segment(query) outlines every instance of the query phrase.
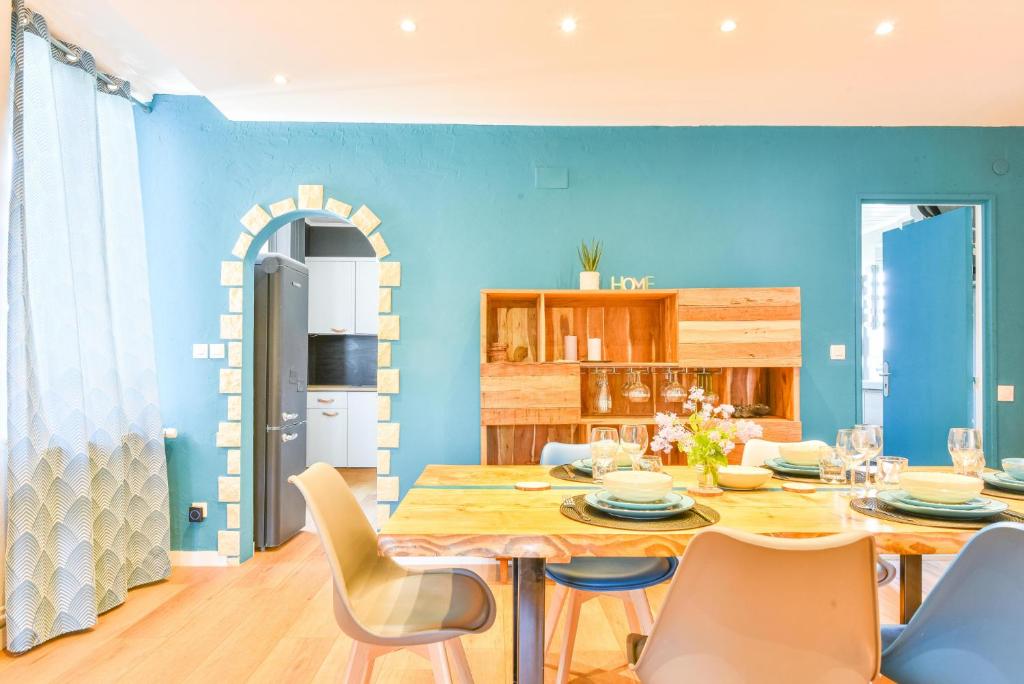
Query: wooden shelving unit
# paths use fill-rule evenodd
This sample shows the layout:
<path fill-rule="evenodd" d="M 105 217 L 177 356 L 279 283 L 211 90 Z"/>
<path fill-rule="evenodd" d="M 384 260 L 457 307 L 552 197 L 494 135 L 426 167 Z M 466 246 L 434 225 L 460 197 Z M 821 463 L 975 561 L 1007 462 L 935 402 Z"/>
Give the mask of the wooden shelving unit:
<path fill-rule="evenodd" d="M 697 371 L 711 371 L 711 385 L 722 401 L 736 405 L 760 403 L 770 407 L 770 414 L 754 420 L 763 426 L 766 439 L 796 442 L 802 435 L 799 413 L 800 321 L 800 288 L 745 288 L 619 291 L 538 290 L 485 290 L 481 292 L 481 456 L 482 464 L 521 464 L 538 462 L 542 446 L 549 441 L 586 443 L 591 425 L 650 424 L 652 436 L 655 412 L 678 412 L 681 405 L 666 403 L 659 397 L 669 369 L 676 369 L 685 388 L 696 384 Z M 563 337 L 577 336 L 577 358 L 586 359 L 587 337 L 602 338 L 604 362 L 564 361 Z M 627 370 L 639 370 L 653 397 L 646 403 L 630 403 L 620 394 Z M 607 372 L 613 401 L 611 414 L 598 414 L 593 407 L 598 371 Z M 493 343 L 506 343 L 511 361 L 488 363 L 488 346 Z M 739 447 L 730 457 L 738 461 L 742 452 Z"/>

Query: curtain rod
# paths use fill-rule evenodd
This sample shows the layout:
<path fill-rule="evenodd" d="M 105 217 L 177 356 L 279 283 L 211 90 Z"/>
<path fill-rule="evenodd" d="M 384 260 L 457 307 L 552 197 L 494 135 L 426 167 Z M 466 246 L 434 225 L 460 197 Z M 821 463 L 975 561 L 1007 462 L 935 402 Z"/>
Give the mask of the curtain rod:
<path fill-rule="evenodd" d="M 121 85 L 107 74 L 102 72 L 97 69 L 94 76 L 105 85 L 108 94 L 124 97 L 147 113 L 151 113 L 152 109 L 151 105 L 140 100 L 130 93 L 126 93 L 121 90 Z M 53 36 L 47 28 L 46 37 L 50 45 L 61 51 L 69 61 L 77 61 L 77 55 L 74 49 L 59 39 Z M 14 12 L 20 16 L 19 24 L 23 30 L 28 24 L 28 17 L 18 10 L 24 9 L 33 15 L 39 15 L 29 8 L 25 8 L 23 0 L 19 0 L 14 3 Z"/>

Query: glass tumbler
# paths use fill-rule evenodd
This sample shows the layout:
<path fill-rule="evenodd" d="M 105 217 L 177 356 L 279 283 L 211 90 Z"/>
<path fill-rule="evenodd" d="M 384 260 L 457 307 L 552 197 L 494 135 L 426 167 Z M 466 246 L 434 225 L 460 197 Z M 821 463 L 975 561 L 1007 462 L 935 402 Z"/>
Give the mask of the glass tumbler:
<path fill-rule="evenodd" d="M 953 428 L 949 430 L 948 443 L 948 449 L 951 456 L 955 473 L 980 478 L 984 471 L 985 461 L 980 430 L 973 428 Z"/>
<path fill-rule="evenodd" d="M 901 473 L 907 471 L 909 467 L 909 461 L 906 457 L 888 456 L 880 456 L 877 460 L 877 469 L 876 482 L 878 489 L 897 489 L 899 486 Z"/>
<path fill-rule="evenodd" d="M 594 482 L 599 484 L 603 482 L 604 475 L 616 469 L 615 459 L 619 446 L 618 432 L 615 428 L 601 427 L 594 427 L 591 431 L 591 439 L 590 443 L 592 474 Z"/>
<path fill-rule="evenodd" d="M 845 460 L 837 453 L 836 449 L 829 446 L 822 446 L 819 450 L 819 462 L 818 460 L 820 482 L 828 484 L 840 484 L 844 482 L 847 464 Z"/>

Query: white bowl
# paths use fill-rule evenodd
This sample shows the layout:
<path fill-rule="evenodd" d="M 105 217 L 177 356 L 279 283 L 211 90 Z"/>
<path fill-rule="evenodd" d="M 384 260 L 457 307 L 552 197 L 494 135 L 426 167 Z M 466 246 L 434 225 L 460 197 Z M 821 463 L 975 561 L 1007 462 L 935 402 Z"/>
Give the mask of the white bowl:
<path fill-rule="evenodd" d="M 645 503 L 661 500 L 672 490 L 673 482 L 672 477 L 665 473 L 646 471 L 614 471 L 605 475 L 603 479 L 603 487 L 614 497 L 627 502 Z"/>
<path fill-rule="evenodd" d="M 936 503 L 953 504 L 963 503 L 979 495 L 984 487 L 984 482 L 980 479 L 968 476 L 937 472 L 907 472 L 900 475 L 900 487 L 912 496 L 923 501 Z"/>
<path fill-rule="evenodd" d="M 772 471 L 766 468 L 740 465 L 730 465 L 719 468 L 718 473 L 718 480 L 720 485 L 733 489 L 754 489 L 765 483 L 772 475 Z"/>
<path fill-rule="evenodd" d="M 820 441 L 816 440 L 791 443 L 779 443 L 778 448 L 779 454 L 782 460 L 796 465 L 818 465 L 822 447 L 827 445 Z"/>

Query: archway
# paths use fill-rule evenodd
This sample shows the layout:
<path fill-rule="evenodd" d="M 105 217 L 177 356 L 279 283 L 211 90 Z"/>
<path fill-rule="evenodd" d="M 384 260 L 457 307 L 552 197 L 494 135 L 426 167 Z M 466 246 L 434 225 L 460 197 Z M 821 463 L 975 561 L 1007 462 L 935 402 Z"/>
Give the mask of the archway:
<path fill-rule="evenodd" d="M 400 339 L 400 319 L 393 309 L 393 290 L 401 286 L 401 264 L 393 258 L 380 230 L 381 220 L 365 204 L 353 213 L 351 204 L 329 197 L 325 203 L 323 185 L 299 185 L 297 199 L 290 197 L 268 204 L 269 212 L 260 204 L 253 205 L 239 220 L 243 226 L 227 259 L 220 263 L 220 281 L 226 292 L 226 311 L 220 317 L 220 337 L 226 345 L 226 366 L 218 368 L 218 392 L 226 398 L 224 420 L 219 421 L 214 444 L 224 463 L 223 473 L 218 476 L 218 505 L 224 507 L 225 527 L 218 529 L 217 551 L 230 565 L 248 559 L 253 553 L 253 448 L 252 430 L 243 428 L 253 424 L 253 349 L 254 283 L 253 266 L 260 248 L 279 228 L 296 220 L 315 217 L 338 219 L 360 230 L 369 240 L 379 260 L 377 454 L 377 520 L 379 525 L 390 514 L 391 502 L 398 501 L 399 479 L 390 474 L 392 450 L 399 447 L 400 424 L 392 420 L 391 398 L 399 393 L 399 369 L 392 366 L 392 344 Z"/>

